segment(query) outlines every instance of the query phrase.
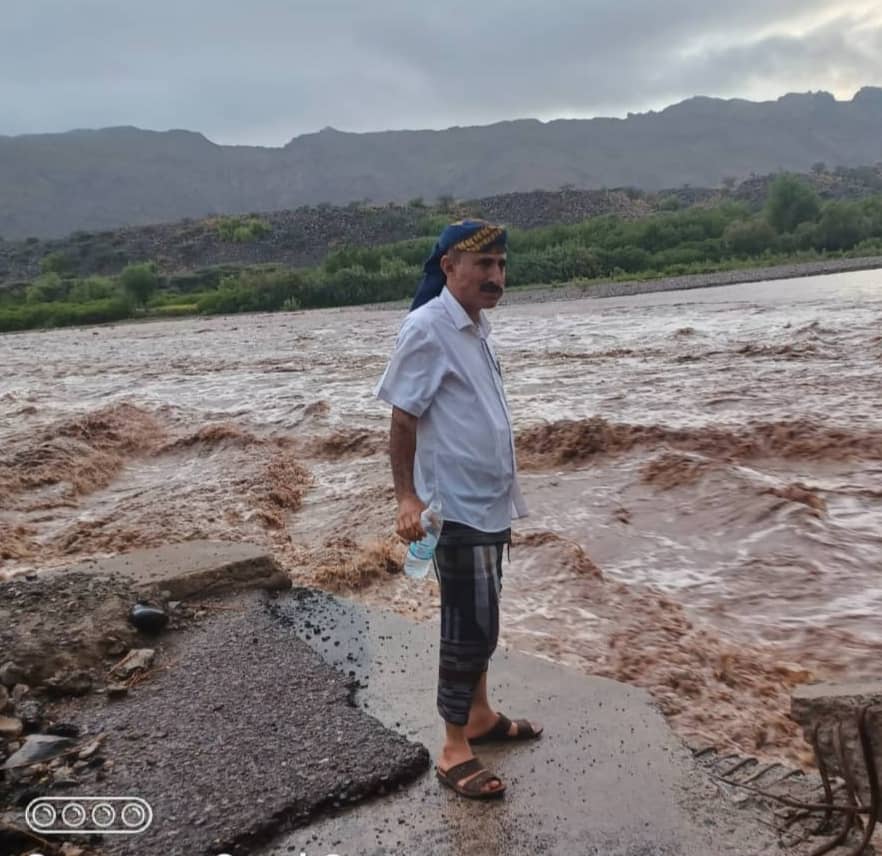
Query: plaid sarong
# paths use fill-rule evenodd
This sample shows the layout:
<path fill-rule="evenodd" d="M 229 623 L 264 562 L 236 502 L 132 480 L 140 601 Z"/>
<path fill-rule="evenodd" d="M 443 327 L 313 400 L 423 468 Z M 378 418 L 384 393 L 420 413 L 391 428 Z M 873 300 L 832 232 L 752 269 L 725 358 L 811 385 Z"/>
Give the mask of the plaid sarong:
<path fill-rule="evenodd" d="M 477 531 L 468 529 L 460 538 L 451 533 L 447 523 L 435 552 L 435 567 L 441 594 L 441 628 L 439 674 L 437 698 L 438 709 L 444 721 L 463 726 L 467 723 L 475 686 L 487 668 L 497 644 L 499 625 L 499 598 L 502 580 L 502 560 L 505 543 L 509 540 L 510 532 L 483 534 L 485 540 L 500 538 L 493 543 L 461 543 L 481 539 L 481 535 L 471 535 Z"/>

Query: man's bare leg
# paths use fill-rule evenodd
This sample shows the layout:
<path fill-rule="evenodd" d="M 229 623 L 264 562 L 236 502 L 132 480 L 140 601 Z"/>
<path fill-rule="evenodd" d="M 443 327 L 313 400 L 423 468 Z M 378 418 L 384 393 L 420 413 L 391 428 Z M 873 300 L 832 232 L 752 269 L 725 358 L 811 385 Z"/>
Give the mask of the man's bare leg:
<path fill-rule="evenodd" d="M 490 705 L 487 693 L 487 674 L 485 670 L 476 685 L 470 710 L 468 722 L 465 728 L 465 736 L 469 738 L 481 736 L 491 729 L 497 720 L 498 715 Z M 516 736 L 518 728 L 513 720 L 508 732 L 510 736 Z M 531 721 L 531 725 L 535 731 L 539 731 L 541 726 Z"/>
<path fill-rule="evenodd" d="M 438 767 L 443 774 L 453 767 L 472 759 L 474 755 L 466 737 L 466 727 L 454 725 L 445 721 L 445 742 L 438 760 Z M 495 779 L 491 779 L 482 786 L 482 791 L 489 792 L 503 787 L 500 781 Z M 480 774 L 479 771 L 458 781 L 457 784 L 461 787 L 471 779 Z"/>

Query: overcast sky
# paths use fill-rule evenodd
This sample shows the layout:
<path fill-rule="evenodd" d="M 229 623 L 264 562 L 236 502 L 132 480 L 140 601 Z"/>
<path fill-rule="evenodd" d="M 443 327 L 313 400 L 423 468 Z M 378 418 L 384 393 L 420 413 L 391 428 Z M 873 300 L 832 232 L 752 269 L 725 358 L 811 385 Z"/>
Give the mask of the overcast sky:
<path fill-rule="evenodd" d="M 218 143 L 283 145 L 293 136 L 327 127 L 356 131 L 486 124 L 504 119 L 609 116 L 660 108 L 694 94 L 769 100 L 789 91 L 826 90 L 847 99 L 863 84 L 882 84 L 882 4 L 877 0 L 630 0 L 449 0 L 445 3 L 414 0 L 136 0 L 6 0 L 0 15 L 0 135 L 124 125 L 198 130 Z"/>

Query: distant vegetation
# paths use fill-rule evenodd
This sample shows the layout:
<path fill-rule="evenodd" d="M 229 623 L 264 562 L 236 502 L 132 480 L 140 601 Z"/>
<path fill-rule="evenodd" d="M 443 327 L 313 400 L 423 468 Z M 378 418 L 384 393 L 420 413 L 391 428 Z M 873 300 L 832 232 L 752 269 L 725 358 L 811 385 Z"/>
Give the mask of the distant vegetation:
<path fill-rule="evenodd" d="M 271 231 L 271 225 L 255 216 L 245 217 L 231 217 L 219 217 L 215 224 L 218 235 L 222 240 L 240 243 L 245 243 L 253 241 L 268 235 Z"/>
<path fill-rule="evenodd" d="M 638 220 L 625 220 L 609 215 L 594 217 L 580 223 L 510 231 L 508 286 L 515 287 L 614 278 L 649 278 L 835 257 L 882 254 L 882 194 L 854 201 L 822 201 L 813 188 L 795 175 L 781 174 L 770 186 L 764 207 L 757 212 L 742 202 L 725 201 L 711 207 L 680 208 L 672 202 L 660 213 Z M 372 247 L 343 247 L 331 253 L 319 266 L 297 269 L 277 265 L 221 266 L 163 276 L 150 259 L 128 265 L 117 277 L 76 277 L 70 259 L 59 252 L 44 258 L 39 277 L 0 292 L 0 331 L 114 321 L 132 317 L 227 313 L 313 308 L 395 300 L 411 296 L 420 277 L 422 265 L 446 217 L 428 212 L 420 225 L 425 237 Z M 258 218 L 223 218 L 216 223 L 235 242 L 266 226 Z"/>

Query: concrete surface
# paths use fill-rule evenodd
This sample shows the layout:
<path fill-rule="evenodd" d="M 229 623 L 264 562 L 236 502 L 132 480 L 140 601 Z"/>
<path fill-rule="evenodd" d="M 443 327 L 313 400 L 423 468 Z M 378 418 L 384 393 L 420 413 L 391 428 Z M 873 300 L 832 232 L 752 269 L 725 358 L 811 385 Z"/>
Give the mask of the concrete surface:
<path fill-rule="evenodd" d="M 748 813 L 739 813 L 695 765 L 689 752 L 680 744 L 643 691 L 611 681 L 589 677 L 532 657 L 497 651 L 490 669 L 491 695 L 509 716 L 536 718 L 546 727 L 540 742 L 481 749 L 480 756 L 509 784 L 504 799 L 489 804 L 466 801 L 439 785 L 431 769 L 406 789 L 321 818 L 255 853 L 272 856 L 304 853 L 308 856 L 406 854 L 595 854 L 605 856 L 703 856 L 781 854 L 771 834 Z M 440 747 L 441 729 L 435 706 L 438 625 L 417 625 L 396 616 L 300 589 L 274 601 L 273 612 L 328 659 L 361 683 L 355 700 L 368 712 L 409 739 L 427 744 L 434 756 Z"/>
<path fill-rule="evenodd" d="M 62 572 L 79 571 L 102 575 L 117 574 L 131 579 L 139 589 L 146 590 L 155 587 L 170 592 L 170 600 L 184 600 L 206 595 L 248 589 L 283 589 L 291 587 L 290 578 L 261 547 L 247 543 L 201 540 L 195 540 L 153 548 L 136 550 L 108 558 L 87 560 Z"/>

